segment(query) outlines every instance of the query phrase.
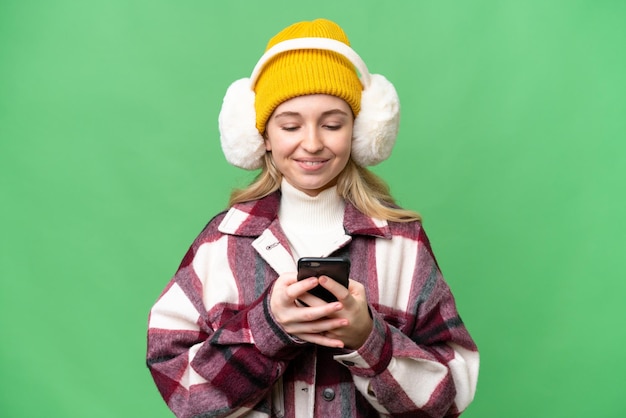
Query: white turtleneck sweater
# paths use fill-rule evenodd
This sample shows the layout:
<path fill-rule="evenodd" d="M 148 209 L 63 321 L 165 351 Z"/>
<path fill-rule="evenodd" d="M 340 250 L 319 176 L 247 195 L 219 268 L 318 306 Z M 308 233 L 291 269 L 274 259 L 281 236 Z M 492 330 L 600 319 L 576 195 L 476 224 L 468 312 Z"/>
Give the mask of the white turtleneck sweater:
<path fill-rule="evenodd" d="M 328 256 L 335 248 L 337 241 L 344 239 L 345 235 L 343 223 L 345 204 L 343 199 L 337 192 L 336 186 L 324 190 L 316 196 L 310 196 L 294 187 L 283 178 L 281 185 L 282 195 L 278 215 L 279 222 L 287 237 L 296 260 L 301 257 Z"/>

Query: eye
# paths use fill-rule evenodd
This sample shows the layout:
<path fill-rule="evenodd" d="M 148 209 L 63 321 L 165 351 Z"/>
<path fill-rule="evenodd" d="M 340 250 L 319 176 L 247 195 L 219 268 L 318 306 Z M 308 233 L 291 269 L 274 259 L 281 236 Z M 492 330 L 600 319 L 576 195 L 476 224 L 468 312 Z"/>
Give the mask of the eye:
<path fill-rule="evenodd" d="M 338 124 L 326 124 L 322 126 L 329 130 L 333 131 L 340 130 L 342 127 L 342 125 Z"/>
<path fill-rule="evenodd" d="M 284 131 L 290 132 L 294 132 L 298 130 L 300 126 L 298 125 L 284 125 L 280 128 Z"/>

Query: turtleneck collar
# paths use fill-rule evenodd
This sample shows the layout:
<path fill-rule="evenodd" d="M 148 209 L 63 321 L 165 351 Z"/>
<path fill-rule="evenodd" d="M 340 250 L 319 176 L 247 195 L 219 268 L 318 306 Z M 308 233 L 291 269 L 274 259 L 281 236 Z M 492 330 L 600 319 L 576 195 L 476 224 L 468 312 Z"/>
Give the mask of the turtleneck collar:
<path fill-rule="evenodd" d="M 331 187 L 322 191 L 316 196 L 311 196 L 297 189 L 283 178 L 281 185 L 282 196 L 278 215 L 281 225 L 290 229 L 321 230 L 326 230 L 336 229 L 338 225 L 342 226 L 344 217 L 345 203 L 343 199 L 337 192 L 337 186 Z"/>
<path fill-rule="evenodd" d="M 292 253 L 295 259 L 304 256 L 322 256 L 326 255 L 335 248 L 338 241 L 345 239 L 345 234 L 343 224 L 345 205 L 344 200 L 338 195 L 336 186 L 321 191 L 317 196 L 310 196 L 294 187 L 283 178 L 281 185 L 282 194 L 278 214 L 278 219 L 291 247 Z"/>

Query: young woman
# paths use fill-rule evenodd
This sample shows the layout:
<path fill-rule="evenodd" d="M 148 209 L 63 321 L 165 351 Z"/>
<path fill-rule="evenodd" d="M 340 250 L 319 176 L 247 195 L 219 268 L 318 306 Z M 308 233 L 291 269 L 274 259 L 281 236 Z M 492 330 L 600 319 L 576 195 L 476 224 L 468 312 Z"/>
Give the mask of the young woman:
<path fill-rule="evenodd" d="M 453 297 L 440 272 L 417 213 L 397 207 L 385 183 L 366 168 L 389 157 L 397 132 L 400 108 L 394 87 L 382 76 L 369 73 L 339 26 L 325 19 L 290 25 L 273 37 L 250 78 L 238 80 L 227 90 L 219 120 L 222 144 L 228 162 L 246 169 L 261 169 L 257 177 L 246 189 L 233 191 L 228 210 L 213 218 L 193 243 L 175 275 L 150 312 L 147 363 L 164 400 L 178 417 L 367 417 L 376 416 L 457 417 L 474 398 L 479 359 L 476 347 L 457 312 Z M 351 262 L 348 288 L 326 276 L 297 279 L 297 260 L 304 256 L 346 256 Z M 308 292 L 318 285 L 332 293 L 338 301 L 326 302 Z"/>

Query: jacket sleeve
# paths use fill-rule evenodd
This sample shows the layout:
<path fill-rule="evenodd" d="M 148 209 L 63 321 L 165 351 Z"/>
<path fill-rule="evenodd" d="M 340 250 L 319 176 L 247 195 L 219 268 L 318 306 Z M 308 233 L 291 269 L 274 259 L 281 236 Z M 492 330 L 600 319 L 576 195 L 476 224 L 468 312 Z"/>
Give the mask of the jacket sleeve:
<path fill-rule="evenodd" d="M 349 368 L 357 388 L 383 416 L 458 417 L 473 399 L 478 378 L 479 356 L 476 346 L 464 325 L 456 309 L 454 298 L 438 267 L 425 234 L 420 227 L 415 251 L 410 251 L 416 259 L 410 274 L 411 288 L 407 291 L 408 297 L 395 296 L 397 300 L 406 301 L 406 311 L 399 313 L 398 308 L 371 301 L 374 327 L 367 341 L 359 350 L 336 356 L 335 359 Z M 377 271 L 379 286 L 383 286 L 386 279 L 380 278 L 389 272 L 379 265 Z M 393 254 L 407 255 L 406 249 L 393 248 Z M 407 270 L 403 269 L 393 269 L 406 279 Z M 405 266 L 400 259 L 390 259 L 390 263 L 399 263 Z"/>
<path fill-rule="evenodd" d="M 287 363 L 301 350 L 301 343 L 291 338 L 273 321 L 268 308 L 268 289 L 262 289 L 260 296 L 251 304 L 240 303 L 240 284 L 236 283 L 228 267 L 225 238 L 206 229 L 193 244 L 173 278 L 150 311 L 147 350 L 147 365 L 163 398 L 177 417 L 207 416 L 216 417 L 242 414 L 252 409 L 265 397 L 285 370 Z M 270 407 L 261 403 L 260 407 Z"/>

